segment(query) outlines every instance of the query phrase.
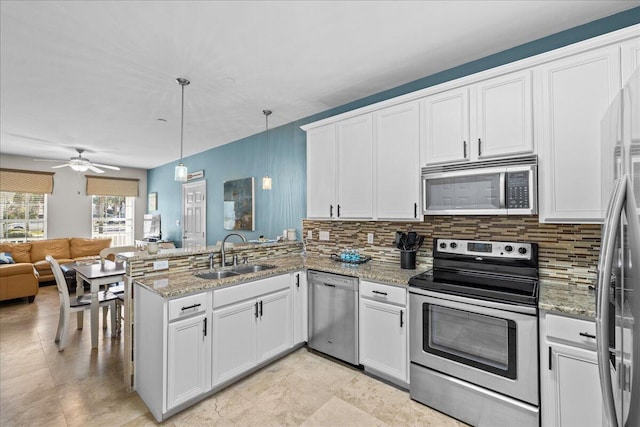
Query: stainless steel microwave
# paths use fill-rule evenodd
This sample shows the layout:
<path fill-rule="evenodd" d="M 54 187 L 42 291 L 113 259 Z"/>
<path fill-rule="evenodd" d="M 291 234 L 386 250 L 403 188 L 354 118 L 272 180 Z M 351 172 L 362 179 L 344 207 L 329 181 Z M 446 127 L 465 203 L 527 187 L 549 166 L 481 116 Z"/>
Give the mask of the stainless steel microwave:
<path fill-rule="evenodd" d="M 530 215 L 537 214 L 537 155 L 462 164 L 434 166 L 422 168 L 423 215 Z"/>

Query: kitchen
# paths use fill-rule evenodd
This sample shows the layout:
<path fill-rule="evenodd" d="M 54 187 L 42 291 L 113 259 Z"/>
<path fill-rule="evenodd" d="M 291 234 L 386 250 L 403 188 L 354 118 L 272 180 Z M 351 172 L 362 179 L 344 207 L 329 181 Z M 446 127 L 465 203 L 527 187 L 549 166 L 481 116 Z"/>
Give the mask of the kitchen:
<path fill-rule="evenodd" d="M 554 84 L 573 79 L 571 74 L 563 75 L 562 71 L 571 68 L 572 55 L 587 57 L 586 63 L 606 64 L 621 70 L 621 76 L 631 76 L 626 49 L 633 49 L 633 36 L 624 33 L 585 42 L 548 55 L 542 59 L 534 58 L 445 84 L 445 88 L 433 86 L 420 93 L 403 95 L 403 99 L 352 110 L 317 121 L 315 128 L 339 127 L 341 122 L 364 116 L 365 128 L 374 129 L 386 116 L 380 113 L 403 107 L 409 120 L 417 118 L 414 126 L 400 126 L 417 155 L 401 159 L 414 167 L 396 168 L 388 150 L 394 151 L 381 139 L 376 139 L 376 151 L 358 150 L 358 166 L 347 172 L 347 186 L 343 187 L 341 161 L 352 166 L 356 163 L 348 158 L 324 162 L 309 149 L 306 156 L 314 155 L 314 163 L 307 162 L 306 216 L 296 234 L 306 239 L 306 254 L 327 256 L 348 248 L 355 248 L 372 257 L 371 264 L 386 262 L 398 267 L 400 255 L 392 246 L 395 232 L 412 230 L 429 238 L 416 256 L 421 271 L 433 265 L 433 238 L 512 242 L 535 242 L 539 244 L 539 276 L 541 281 L 560 282 L 561 286 L 572 286 L 587 293 L 595 280 L 602 215 L 599 192 L 581 192 L 564 168 L 582 149 L 574 149 L 569 157 L 561 150 L 554 152 L 554 136 L 569 130 L 554 128 L 556 117 L 549 112 L 564 114 L 544 103 L 553 102 L 538 91 L 555 89 Z M 468 111 L 478 107 L 483 82 L 493 78 L 499 78 L 510 73 L 520 74 L 514 83 L 517 93 L 522 93 L 521 105 L 532 105 L 531 122 L 522 122 L 531 137 L 510 153 L 535 153 L 539 160 L 539 216 L 494 216 L 440 215 L 423 217 L 419 172 L 438 151 L 427 155 L 426 148 L 435 146 L 420 129 L 426 119 L 437 123 L 438 95 L 449 91 L 463 93 L 452 98 Z M 179 217 L 180 203 L 171 193 L 167 175 L 173 175 L 173 163 L 148 172 L 148 192 L 158 192 L 166 234 L 179 241 L 179 226 L 172 225 Z M 325 172 L 335 165 L 334 177 L 340 177 L 337 194 L 329 194 L 329 202 L 314 197 L 313 165 L 325 167 Z M 450 159 L 437 162 L 479 161 L 487 148 L 474 144 L 459 144 L 455 153 L 444 153 Z M 410 188 L 403 194 L 390 194 L 385 185 L 389 180 L 387 166 L 395 172 L 414 171 L 406 181 Z M 208 176 L 211 166 L 220 163 L 213 155 L 185 157 L 190 170 L 204 169 Z M 593 177 L 590 172 L 599 167 L 599 158 L 594 158 L 579 180 L 599 183 L 599 177 Z M 281 208 L 284 219 L 291 212 L 265 196 L 262 207 L 278 212 Z M 366 210 L 351 208 L 345 200 L 365 201 Z M 280 170 L 271 171 L 275 187 L 284 180 Z M 565 95 L 570 98 L 583 93 L 578 86 Z M 589 77 L 601 77 L 597 69 L 586 71 Z M 599 134 L 586 139 L 592 144 L 599 144 Z M 611 93 L 605 91 L 608 97 L 622 84 L 613 82 Z M 549 157 L 554 159 L 557 169 L 549 170 Z M 381 124 L 375 134 L 385 136 L 385 128 Z M 323 134 L 339 138 L 342 130 Z M 286 165 L 286 159 L 271 159 L 276 164 Z M 276 136 L 289 130 L 274 130 L 270 134 Z M 359 128 L 344 127 L 344 131 L 358 132 Z M 478 137 L 469 135 L 464 141 L 475 141 Z M 424 111 L 432 111 L 434 116 L 421 116 Z M 473 118 L 473 129 L 482 126 Z M 458 130 L 469 133 L 469 127 L 462 126 Z M 585 106 L 584 114 L 596 114 Z M 292 217 L 286 220 L 285 228 L 291 225 Z M 414 197 L 405 204 L 400 198 Z M 408 207 L 396 211 L 392 209 L 400 205 Z M 326 188 L 326 176 L 319 175 Z M 331 205 L 337 217 L 331 218 Z M 361 162 L 368 155 L 371 162 Z M 603 94 L 595 91 L 594 98 Z M 267 265 L 269 260 L 258 258 Z"/>

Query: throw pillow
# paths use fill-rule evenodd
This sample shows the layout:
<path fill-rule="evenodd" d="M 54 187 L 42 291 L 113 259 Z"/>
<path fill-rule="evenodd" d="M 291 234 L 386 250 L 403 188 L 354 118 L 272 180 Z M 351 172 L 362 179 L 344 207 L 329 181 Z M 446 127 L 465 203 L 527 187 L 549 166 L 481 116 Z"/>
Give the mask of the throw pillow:
<path fill-rule="evenodd" d="M 15 262 L 10 253 L 6 253 L 2 252 L 1 254 L 0 252 L 0 264 L 14 264 Z"/>

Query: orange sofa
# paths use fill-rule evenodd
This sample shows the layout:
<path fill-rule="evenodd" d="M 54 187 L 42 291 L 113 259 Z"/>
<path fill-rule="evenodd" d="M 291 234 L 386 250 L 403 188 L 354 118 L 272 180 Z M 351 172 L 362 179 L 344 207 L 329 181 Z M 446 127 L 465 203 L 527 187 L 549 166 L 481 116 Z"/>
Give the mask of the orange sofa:
<path fill-rule="evenodd" d="M 29 303 L 33 301 L 38 292 L 39 283 L 55 280 L 49 265 L 45 259 L 46 255 L 51 255 L 61 264 L 68 263 L 87 258 L 98 258 L 100 250 L 111 246 L 111 239 L 62 238 L 20 243 L 0 243 L 0 252 L 11 254 L 15 264 L 0 264 L 0 300 L 28 297 Z"/>

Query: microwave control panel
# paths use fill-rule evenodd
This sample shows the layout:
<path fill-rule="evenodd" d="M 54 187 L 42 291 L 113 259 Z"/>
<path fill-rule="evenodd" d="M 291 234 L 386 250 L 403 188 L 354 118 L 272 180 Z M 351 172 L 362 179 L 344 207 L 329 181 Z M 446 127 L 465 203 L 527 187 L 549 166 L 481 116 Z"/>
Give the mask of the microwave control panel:
<path fill-rule="evenodd" d="M 507 209 L 526 209 L 530 208 L 529 179 L 529 171 L 519 171 L 517 172 L 507 172 L 506 177 L 506 195 Z"/>

